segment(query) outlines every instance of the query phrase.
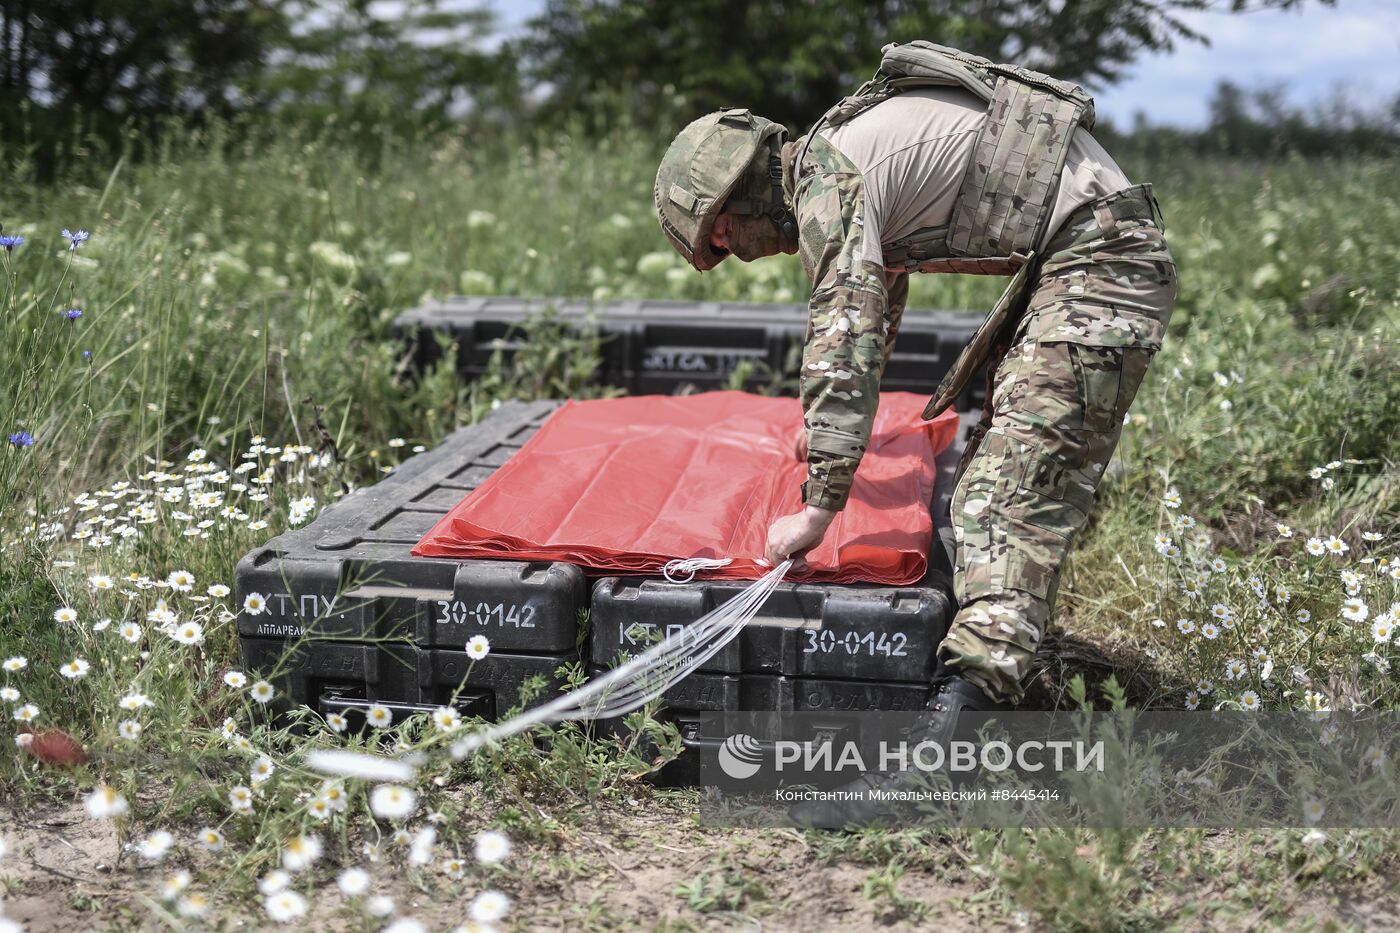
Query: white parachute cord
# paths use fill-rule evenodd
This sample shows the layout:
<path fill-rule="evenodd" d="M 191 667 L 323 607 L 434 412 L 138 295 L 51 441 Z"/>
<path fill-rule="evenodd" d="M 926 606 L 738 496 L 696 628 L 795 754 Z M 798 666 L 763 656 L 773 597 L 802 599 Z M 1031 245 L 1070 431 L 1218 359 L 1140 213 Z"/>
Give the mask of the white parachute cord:
<path fill-rule="evenodd" d="M 692 581 L 696 571 L 721 568 L 732 563 L 732 558 L 710 558 L 697 557 L 685 559 L 674 559 L 668 562 L 662 569 L 663 575 L 668 583 L 675 584 L 684 584 Z"/>
<path fill-rule="evenodd" d="M 732 599 L 628 661 L 565 694 L 503 722 L 490 725 L 450 745 L 452 757 L 460 759 L 484 745 L 515 735 L 538 725 L 565 721 L 620 717 L 657 698 L 731 642 L 760 609 L 794 562 L 786 559 Z"/>

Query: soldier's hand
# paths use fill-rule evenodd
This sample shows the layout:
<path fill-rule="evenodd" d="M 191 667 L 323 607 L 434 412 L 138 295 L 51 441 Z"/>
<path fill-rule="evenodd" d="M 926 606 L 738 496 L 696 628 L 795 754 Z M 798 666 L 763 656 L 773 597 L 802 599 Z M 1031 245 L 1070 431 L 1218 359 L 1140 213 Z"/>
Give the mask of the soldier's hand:
<path fill-rule="evenodd" d="M 778 519 L 769 527 L 765 556 L 770 564 L 776 564 L 790 557 L 794 558 L 792 572 L 804 572 L 809 568 L 804 555 L 820 544 L 837 512 L 812 506 L 805 506 L 802 511 Z"/>

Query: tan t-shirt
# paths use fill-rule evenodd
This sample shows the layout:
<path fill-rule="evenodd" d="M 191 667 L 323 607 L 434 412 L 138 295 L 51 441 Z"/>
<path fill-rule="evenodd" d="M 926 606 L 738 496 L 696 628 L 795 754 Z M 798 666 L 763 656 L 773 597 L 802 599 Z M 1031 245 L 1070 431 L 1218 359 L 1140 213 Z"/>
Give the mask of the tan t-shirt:
<path fill-rule="evenodd" d="M 923 228 L 946 225 L 951 221 L 956 195 L 972 156 L 974 143 L 988 112 L 982 99 L 960 88 L 912 89 L 888 99 L 835 128 L 825 128 L 818 132 L 852 161 L 864 176 L 863 258 L 883 266 L 881 244 L 892 242 Z M 1077 206 L 1131 186 L 1123 172 L 1090 133 L 1080 126 L 1072 136 L 1047 231 L 1053 232 Z"/>

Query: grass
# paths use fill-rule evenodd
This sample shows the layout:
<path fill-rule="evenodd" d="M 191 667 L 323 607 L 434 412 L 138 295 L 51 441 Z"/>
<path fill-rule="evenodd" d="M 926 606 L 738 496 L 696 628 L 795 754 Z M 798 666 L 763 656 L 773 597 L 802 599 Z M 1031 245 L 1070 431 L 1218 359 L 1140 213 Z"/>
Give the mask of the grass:
<path fill-rule="evenodd" d="M 168 903 L 158 893 L 164 880 L 135 851 L 120 855 L 127 887 L 86 908 L 138 922 L 196 922 L 199 893 L 213 898 L 205 923 L 261 910 L 257 881 L 276 866 L 289 838 L 317 835 L 327 851 L 292 887 L 313 898 L 340 866 L 369 864 L 380 886 L 439 904 L 493 886 L 514 895 L 520 915 L 605 927 L 617 920 L 592 893 L 566 905 L 570 885 L 595 876 L 622 846 L 648 849 L 647 837 L 627 836 L 630 815 L 686 813 L 689 797 L 651 794 L 635 747 L 614 748 L 562 729 L 549 756 L 524 739 L 455 771 L 433 770 L 419 779 L 417 817 L 440 811 L 442 823 L 374 819 L 362 783 L 347 781 L 348 807 L 321 820 L 309 807 L 325 787 L 299 764 L 298 748 L 346 742 L 322 728 L 303 741 L 264 723 L 255 699 L 224 682 L 237 657 L 228 584 L 241 554 L 486 412 L 496 398 L 591 391 L 578 364 L 590 347 L 546 339 L 491 377 L 464 386 L 446 366 L 413 383 L 397 379 L 392 317 L 426 297 L 463 292 L 801 301 L 806 285 L 795 257 L 727 264 L 702 277 L 683 267 L 657 234 L 649 199 L 659 140 L 637 132 L 588 143 L 563 133 L 545 147 L 445 138 L 340 146 L 333 137 L 290 132 L 249 139 L 215 128 L 173 137 L 153 159 L 94 151 L 55 186 L 37 187 L 23 153 L 8 154 L 4 232 L 27 242 L 0 255 L 6 340 L 0 342 L 0 437 L 27 431 L 34 443 L 0 448 L 0 657 L 24 656 L 28 667 L 0 675 L 20 695 L 5 708 L 38 707 L 37 727 L 63 727 L 86 743 L 91 761 L 71 773 L 42 768 L 22 754 L 0 754 L 0 789 L 18 810 L 68 805 L 103 783 L 130 805 L 112 824 L 123 841 L 168 827 L 179 845 L 160 865 L 193 869 L 194 885 Z M 1178 164 L 1167 157 L 1126 169 L 1157 184 L 1183 283 L 1169 338 L 1136 402 L 1097 512 L 1065 575 L 1057 629 L 1138 665 L 1152 706 L 1397 707 L 1393 640 L 1372 631 L 1396 603 L 1400 306 L 1400 177 L 1392 160 Z M 808 835 L 804 865 L 858 866 L 862 909 L 883 924 L 927 920 L 918 885 L 955 879 L 966 917 L 1085 929 L 1290 923 L 1322 898 L 1356 894 L 1393 904 L 1394 834 L 1386 832 L 1124 832 L 1029 831 Z M 767 916 L 781 906 L 730 847 L 754 842 L 740 835 L 707 837 L 720 851 L 660 886 L 669 929 Z M 998 293 L 996 280 L 916 276 L 912 305 L 983 309 Z M 497 827 L 514 839 L 513 872 L 470 858 L 476 834 Z M 407 843 L 434 825 L 430 863 L 416 865 Z M 201 626 L 188 645 L 160 633 L 172 619 Z M 204 826 L 220 830 L 222 852 L 203 852 L 192 840 Z M 447 736 L 409 729 L 404 744 L 431 748 Z M 249 787 L 254 813 L 233 812 L 229 791 Z M 272 777 L 254 783 L 252 767 L 263 753 L 275 761 Z M 372 922 L 345 906 L 333 922 L 359 929 Z M 597 812 L 619 820 L 611 838 L 589 821 Z M 68 681 L 57 669 L 80 657 L 87 675 Z M 452 856 L 465 856 L 464 879 L 442 870 Z M 92 231 L 75 250 L 59 229 Z M 124 721 L 141 723 L 139 739 L 123 738 Z M 1066 689 L 1047 669 L 1050 696 Z M 12 898 L 26 885 L 6 874 Z M 151 510 L 123 517 L 144 497 Z"/>

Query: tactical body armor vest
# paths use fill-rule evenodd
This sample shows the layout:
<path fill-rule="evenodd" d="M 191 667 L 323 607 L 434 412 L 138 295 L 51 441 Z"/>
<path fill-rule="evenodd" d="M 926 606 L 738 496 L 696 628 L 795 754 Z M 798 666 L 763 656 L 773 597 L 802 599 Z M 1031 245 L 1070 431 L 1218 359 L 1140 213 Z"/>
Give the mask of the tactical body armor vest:
<path fill-rule="evenodd" d="M 885 46 L 876 76 L 827 112 L 808 133 L 807 144 L 823 125 L 836 126 L 903 91 L 928 86 L 956 86 L 971 92 L 988 103 L 988 116 L 975 142 L 973 156 L 958 191 L 952 220 L 947 226 L 921 229 L 883 247 L 886 269 L 898 272 L 946 272 L 1011 275 L 1024 270 L 1044 240 L 1071 138 L 1076 126 L 1093 127 L 1094 101 L 1080 86 L 1014 65 L 998 64 L 968 53 L 921 40 Z M 800 168 L 807 145 L 795 163 Z"/>

